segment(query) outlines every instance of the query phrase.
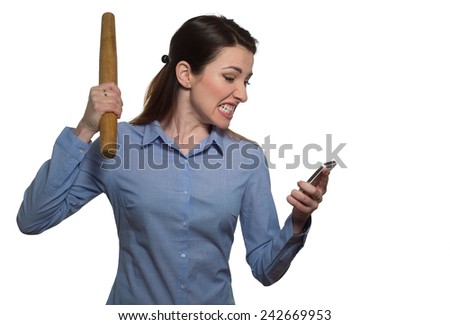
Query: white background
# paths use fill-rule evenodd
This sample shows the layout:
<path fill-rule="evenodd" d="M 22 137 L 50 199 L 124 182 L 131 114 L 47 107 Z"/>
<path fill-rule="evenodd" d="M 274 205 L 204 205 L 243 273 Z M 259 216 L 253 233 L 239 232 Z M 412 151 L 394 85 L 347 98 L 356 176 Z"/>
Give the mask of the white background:
<path fill-rule="evenodd" d="M 238 229 L 231 260 L 236 306 L 232 311 L 250 311 L 257 315 L 261 309 L 332 309 L 332 324 L 404 324 L 409 323 L 448 324 L 450 253 L 448 190 L 449 136 L 445 114 L 449 109 L 450 69 L 450 9 L 445 1 L 337 1 L 221 1 L 48 1 L 15 0 L 0 2 L 0 88 L 2 156 L 0 172 L 3 191 L 0 218 L 0 322 L 11 324 L 41 323 L 58 324 L 86 323 L 109 324 L 118 322 L 115 311 L 151 311 L 150 307 L 130 308 L 104 306 L 117 269 L 117 237 L 111 209 L 104 195 L 99 197 L 60 225 L 38 236 L 25 236 L 18 231 L 15 219 L 24 192 L 42 163 L 49 158 L 54 141 L 64 126 L 75 126 L 83 114 L 89 89 L 98 82 L 98 57 L 101 14 L 107 11 L 115 13 L 119 64 L 119 82 L 124 102 L 123 120 L 129 120 L 140 113 L 145 90 L 154 74 L 162 67 L 161 56 L 167 54 L 170 37 L 185 20 L 200 14 L 219 13 L 236 20 L 260 41 L 247 103 L 239 107 L 232 124 L 234 130 L 260 143 L 270 134 L 272 143 L 294 145 L 287 157 L 275 159 L 276 151 L 270 153 L 277 168 L 271 170 L 273 192 L 282 224 L 290 209 L 284 199 L 298 180 L 307 178 L 313 172 L 302 166 L 292 171 L 284 167 L 311 142 L 325 147 L 326 134 L 333 134 L 333 147 L 346 142 L 339 156 L 347 167 L 334 169 L 324 202 L 315 214 L 308 241 L 283 279 L 271 287 L 264 287 L 252 278 Z M 323 150 L 311 157 L 311 161 L 327 159 Z"/>

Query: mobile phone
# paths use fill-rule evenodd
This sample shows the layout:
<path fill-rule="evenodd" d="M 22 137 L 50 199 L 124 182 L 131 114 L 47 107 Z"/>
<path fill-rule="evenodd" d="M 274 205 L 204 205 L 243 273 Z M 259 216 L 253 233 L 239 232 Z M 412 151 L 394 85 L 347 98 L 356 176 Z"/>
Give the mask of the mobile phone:
<path fill-rule="evenodd" d="M 322 170 L 325 168 L 329 169 L 331 171 L 337 164 L 335 160 L 333 160 L 325 163 L 315 171 L 313 175 L 309 178 L 307 182 L 312 184 L 315 185 L 316 185 L 315 181 L 316 181 Z"/>

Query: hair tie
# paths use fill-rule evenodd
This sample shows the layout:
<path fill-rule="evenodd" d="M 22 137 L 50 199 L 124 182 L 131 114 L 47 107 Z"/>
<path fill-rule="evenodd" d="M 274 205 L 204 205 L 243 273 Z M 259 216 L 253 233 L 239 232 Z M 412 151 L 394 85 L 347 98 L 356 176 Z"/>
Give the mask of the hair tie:
<path fill-rule="evenodd" d="M 163 55 L 161 59 L 161 60 L 164 64 L 168 64 L 169 62 L 169 56 L 167 55 Z"/>

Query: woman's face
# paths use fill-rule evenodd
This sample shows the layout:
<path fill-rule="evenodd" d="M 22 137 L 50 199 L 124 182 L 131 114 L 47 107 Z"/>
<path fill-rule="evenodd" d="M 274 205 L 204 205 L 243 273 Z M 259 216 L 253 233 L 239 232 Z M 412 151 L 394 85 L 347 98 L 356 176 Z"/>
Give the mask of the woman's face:
<path fill-rule="evenodd" d="M 254 59 L 253 53 L 241 46 L 225 47 L 212 62 L 205 66 L 204 71 L 198 75 L 193 75 L 191 82 L 190 104 L 193 109 L 198 115 L 202 123 L 212 124 L 222 129 L 228 128 L 237 106 L 247 100 L 247 94 L 246 87 L 251 76 Z"/>

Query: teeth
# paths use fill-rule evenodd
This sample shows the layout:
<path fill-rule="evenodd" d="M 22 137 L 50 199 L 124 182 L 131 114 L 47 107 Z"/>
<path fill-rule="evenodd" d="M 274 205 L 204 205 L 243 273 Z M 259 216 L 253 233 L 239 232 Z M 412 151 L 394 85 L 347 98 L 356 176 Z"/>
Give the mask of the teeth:
<path fill-rule="evenodd" d="M 225 113 L 230 114 L 234 113 L 235 108 L 236 107 L 231 105 L 225 104 L 219 106 L 221 111 L 223 111 Z"/>

